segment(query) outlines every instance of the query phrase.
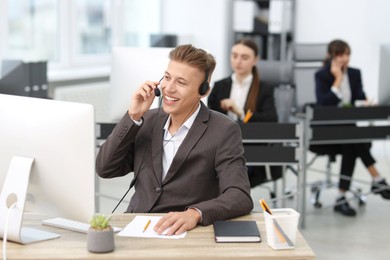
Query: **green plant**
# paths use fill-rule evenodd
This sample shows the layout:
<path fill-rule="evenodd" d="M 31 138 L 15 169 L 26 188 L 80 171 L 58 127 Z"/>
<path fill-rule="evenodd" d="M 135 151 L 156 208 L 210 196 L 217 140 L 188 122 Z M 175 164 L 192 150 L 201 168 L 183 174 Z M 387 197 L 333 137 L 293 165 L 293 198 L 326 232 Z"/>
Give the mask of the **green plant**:
<path fill-rule="evenodd" d="M 95 214 L 91 219 L 89 222 L 91 227 L 94 229 L 98 230 L 102 230 L 109 229 L 109 222 L 111 218 L 111 214 L 110 216 L 106 216 L 103 214 Z"/>

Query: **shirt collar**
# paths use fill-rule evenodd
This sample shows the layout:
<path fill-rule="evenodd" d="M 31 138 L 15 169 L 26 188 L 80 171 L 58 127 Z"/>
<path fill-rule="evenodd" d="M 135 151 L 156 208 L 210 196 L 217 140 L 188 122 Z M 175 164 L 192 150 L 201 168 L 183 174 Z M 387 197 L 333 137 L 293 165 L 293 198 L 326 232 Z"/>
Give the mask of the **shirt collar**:
<path fill-rule="evenodd" d="M 237 81 L 237 77 L 236 73 L 233 73 L 231 77 L 231 78 L 233 82 L 234 83 L 240 85 L 250 85 L 250 83 L 251 83 L 253 79 L 253 75 L 252 73 L 247 76 L 242 82 L 243 83 L 239 83 L 238 79 Z"/>
<path fill-rule="evenodd" d="M 196 118 L 199 113 L 201 106 L 200 101 L 198 104 L 198 108 L 196 110 L 182 125 L 188 129 L 190 129 L 194 122 Z M 166 134 L 169 132 L 167 131 L 171 120 L 171 116 L 169 115 L 168 119 L 165 124 L 163 128 Z M 178 131 L 179 131 L 181 127 L 177 130 Z"/>

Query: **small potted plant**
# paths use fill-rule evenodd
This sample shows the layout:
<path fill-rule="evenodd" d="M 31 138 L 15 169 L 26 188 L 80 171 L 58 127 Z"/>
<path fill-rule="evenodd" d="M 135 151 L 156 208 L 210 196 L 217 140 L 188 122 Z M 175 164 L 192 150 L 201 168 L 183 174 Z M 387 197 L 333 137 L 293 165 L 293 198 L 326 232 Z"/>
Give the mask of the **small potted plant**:
<path fill-rule="evenodd" d="M 90 252 L 97 253 L 105 253 L 113 251 L 115 246 L 114 239 L 114 233 L 112 228 L 109 223 L 111 216 L 106 216 L 103 214 L 95 214 L 90 221 L 90 227 L 87 233 L 87 248 Z"/>

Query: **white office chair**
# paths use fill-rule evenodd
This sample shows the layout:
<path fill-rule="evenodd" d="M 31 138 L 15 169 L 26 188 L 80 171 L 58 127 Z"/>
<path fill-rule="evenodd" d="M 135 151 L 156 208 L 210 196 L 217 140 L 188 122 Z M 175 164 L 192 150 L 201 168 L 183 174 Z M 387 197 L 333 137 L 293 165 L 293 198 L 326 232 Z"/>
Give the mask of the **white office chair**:
<path fill-rule="evenodd" d="M 296 88 L 295 105 L 297 112 L 304 112 L 304 109 L 306 106 L 314 104 L 316 102 L 315 91 L 315 80 L 314 75 L 316 71 L 322 67 L 322 62 L 326 56 L 327 50 L 327 44 L 322 44 L 295 44 L 293 50 L 293 56 L 294 62 L 293 71 L 293 75 Z"/>

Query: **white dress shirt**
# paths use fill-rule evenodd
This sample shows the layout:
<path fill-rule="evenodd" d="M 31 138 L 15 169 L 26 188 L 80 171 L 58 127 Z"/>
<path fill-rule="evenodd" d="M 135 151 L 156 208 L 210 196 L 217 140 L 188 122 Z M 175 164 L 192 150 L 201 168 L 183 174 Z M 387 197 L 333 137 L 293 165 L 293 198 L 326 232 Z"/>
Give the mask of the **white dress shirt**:
<path fill-rule="evenodd" d="M 236 103 L 236 104 L 241 110 L 241 115 L 242 115 L 240 119 L 243 120 L 245 115 L 245 110 L 244 112 L 245 105 L 247 98 L 251 85 L 253 79 L 253 75 L 249 74 L 241 83 L 238 81 L 235 73 L 233 73 L 231 77 L 232 81 L 232 85 L 230 94 L 230 98 L 234 99 Z M 228 111 L 227 115 L 235 121 L 239 120 L 238 119 L 238 116 L 234 113 L 230 111 Z"/>
<path fill-rule="evenodd" d="M 168 131 L 171 119 L 170 115 L 164 127 L 163 146 L 163 157 L 162 155 L 163 171 L 162 180 L 164 180 L 166 176 L 175 155 L 186 136 L 200 110 L 201 106 L 199 102 L 197 110 L 183 123 L 175 133 L 172 134 Z"/>

